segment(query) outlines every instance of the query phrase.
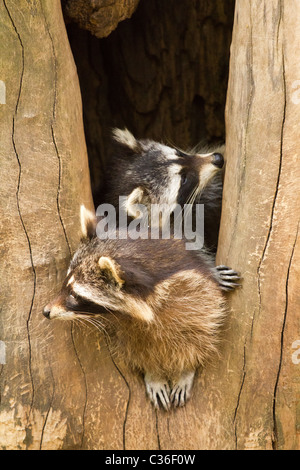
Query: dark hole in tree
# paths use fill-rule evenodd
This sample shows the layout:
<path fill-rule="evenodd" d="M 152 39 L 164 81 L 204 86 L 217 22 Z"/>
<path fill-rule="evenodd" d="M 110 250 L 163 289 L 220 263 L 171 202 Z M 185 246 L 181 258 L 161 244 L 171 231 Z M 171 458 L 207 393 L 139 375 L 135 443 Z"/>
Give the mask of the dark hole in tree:
<path fill-rule="evenodd" d="M 182 148 L 190 148 L 202 141 L 209 144 L 224 141 L 225 135 L 224 114 L 228 76 L 230 46 L 232 33 L 234 10 L 234 0 L 209 1 L 205 0 L 141 0 L 136 11 L 131 18 L 120 23 L 115 31 L 106 38 L 98 39 L 86 31 L 79 29 L 75 24 L 68 24 L 67 29 L 77 68 L 82 92 L 85 131 L 90 165 L 92 188 L 96 206 L 101 200 L 101 187 L 104 166 L 109 163 L 108 157 L 110 150 L 110 132 L 113 127 L 126 127 L 138 137 L 147 137 L 168 143 L 173 143 Z"/>

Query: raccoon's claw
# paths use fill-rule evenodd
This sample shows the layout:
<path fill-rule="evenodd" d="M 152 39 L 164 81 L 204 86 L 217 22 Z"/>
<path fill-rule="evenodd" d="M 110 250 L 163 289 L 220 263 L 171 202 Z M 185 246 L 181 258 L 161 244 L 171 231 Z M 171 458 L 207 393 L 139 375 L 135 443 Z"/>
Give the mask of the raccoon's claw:
<path fill-rule="evenodd" d="M 146 374 L 144 378 L 147 393 L 151 401 L 154 405 L 157 410 L 159 407 L 159 401 L 163 407 L 167 411 L 169 411 L 171 406 L 170 397 L 170 388 L 167 382 L 157 381 L 153 379 L 150 374 Z"/>
<path fill-rule="evenodd" d="M 239 282 L 241 279 L 240 274 L 228 267 L 223 265 L 221 265 L 214 268 L 213 271 L 214 278 L 218 281 L 219 284 L 221 289 L 225 291 L 232 291 L 237 288 L 242 286 Z"/>
<path fill-rule="evenodd" d="M 177 383 L 173 386 L 170 397 L 171 401 L 175 407 L 181 406 L 180 407 L 184 406 L 189 399 L 191 395 L 191 392 L 193 384 L 194 376 L 194 372 L 185 372 L 181 377 Z"/>

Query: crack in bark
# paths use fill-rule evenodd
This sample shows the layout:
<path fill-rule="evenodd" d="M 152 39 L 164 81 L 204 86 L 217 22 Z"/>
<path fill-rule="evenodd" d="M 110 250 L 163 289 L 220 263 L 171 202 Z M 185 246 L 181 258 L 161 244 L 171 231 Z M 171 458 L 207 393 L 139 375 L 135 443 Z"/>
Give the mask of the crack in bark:
<path fill-rule="evenodd" d="M 283 115 L 281 128 L 280 145 L 280 156 L 278 173 L 275 193 L 273 201 L 270 219 L 270 225 L 265 244 L 259 264 L 257 269 L 258 281 L 258 289 L 259 301 L 258 312 L 260 312 L 262 303 L 261 284 L 261 270 L 270 241 L 273 228 L 273 222 L 276 204 L 278 196 L 280 179 L 281 178 L 283 154 L 283 141 L 286 118 L 287 100 L 287 93 L 285 73 L 285 66 L 284 49 L 282 46 L 282 72 L 284 96 Z M 246 343 L 244 344 L 244 365 L 242 381 L 234 417 L 235 429 L 236 445 L 237 447 L 237 438 L 236 421 L 240 399 L 244 385 L 246 376 L 245 365 Z M 283 6 L 281 2 L 281 6 L 279 19 L 277 33 L 277 43 L 279 38 L 280 25 L 282 21 L 282 10 Z M 252 341 L 254 324 L 256 317 L 255 310 L 252 319 L 250 334 L 250 341 Z M 250 111 L 250 107 L 249 105 L 247 115 L 247 122 L 249 122 Z M 275 429 L 274 412 L 274 408 L 273 411 L 274 431 Z M 251 38 L 252 36 L 252 25 L 251 27 Z"/>
<path fill-rule="evenodd" d="M 20 207 L 20 201 L 19 197 L 22 172 L 22 168 L 20 158 L 16 147 L 15 136 L 15 121 L 18 111 L 23 81 L 25 65 L 25 61 L 24 46 L 21 38 L 6 2 L 6 0 L 3 0 L 3 4 L 17 36 L 21 47 L 22 61 L 22 65 L 19 88 L 13 119 L 12 126 L 12 143 L 19 168 L 18 180 L 16 194 L 17 208 L 21 224 L 27 240 L 33 275 L 33 293 L 29 311 L 26 323 L 28 342 L 29 369 L 32 391 L 32 396 L 29 414 L 28 417 L 28 423 L 32 411 L 35 393 L 32 370 L 32 366 L 31 362 L 32 358 L 31 346 L 30 331 L 29 325 L 36 293 L 36 272 L 34 264 L 31 243 L 22 214 Z"/>
<path fill-rule="evenodd" d="M 238 445 L 237 428 L 237 424 L 236 419 L 237 421 L 237 415 L 239 407 L 241 395 L 243 388 L 246 376 L 246 342 L 244 345 L 244 354 L 243 361 L 244 359 L 243 367 L 243 371 L 240 389 L 238 395 L 236 408 L 235 409 L 233 422 L 234 426 L 235 440 L 236 449 L 237 451 Z"/>
<path fill-rule="evenodd" d="M 70 329 L 71 337 L 72 342 L 75 354 L 80 367 L 83 375 L 85 387 L 85 397 L 82 416 L 82 430 L 81 443 L 80 447 L 82 448 L 83 447 L 83 443 L 85 431 L 85 416 L 87 407 L 88 395 L 88 391 L 87 380 L 84 368 L 82 364 L 76 347 L 75 342 L 73 331 L 73 327 L 74 325 L 72 324 Z"/>
<path fill-rule="evenodd" d="M 279 381 L 282 365 L 283 352 L 284 338 L 285 329 L 287 318 L 287 314 L 289 302 L 289 281 L 290 273 L 294 255 L 295 249 L 297 243 L 299 230 L 299 221 L 298 223 L 297 230 L 295 239 L 292 250 L 288 267 L 285 290 L 286 288 L 286 300 L 284 316 L 282 325 L 281 334 L 281 346 L 279 362 L 278 370 L 274 389 L 273 400 L 273 435 L 272 444 L 273 450 L 278 450 L 278 429 L 276 415 L 276 400 Z"/>
<path fill-rule="evenodd" d="M 282 76 L 284 96 L 283 115 L 281 128 L 280 145 L 280 156 L 277 180 L 275 193 L 272 206 L 269 229 L 266 241 L 260 261 L 257 269 L 258 281 L 259 307 L 259 313 L 261 310 L 262 299 L 261 292 L 261 270 L 265 257 L 270 241 L 273 228 L 273 220 L 277 201 L 282 170 L 284 132 L 286 119 L 287 105 L 287 89 L 285 69 L 284 42 L 282 45 Z M 284 330 L 285 328 L 288 304 L 288 283 L 292 259 L 293 257 L 296 242 L 295 240 L 288 268 L 286 284 L 286 302 L 281 333 L 281 345 L 278 371 L 275 383 L 273 397 L 273 407 L 272 411 L 273 419 L 273 434 L 271 437 L 272 446 L 273 450 L 278 449 L 278 432 L 276 418 L 276 397 L 282 361 L 283 351 Z M 277 32 L 277 44 L 279 39 L 280 26 L 283 16 L 283 4 L 280 0 L 280 11 L 279 22 Z M 251 339 L 252 337 L 255 317 L 253 317 L 251 328 Z M 297 231 L 296 241 L 298 234 L 298 229 Z"/>
<path fill-rule="evenodd" d="M 60 203 L 61 184 L 62 176 L 62 159 L 59 152 L 55 135 L 54 124 L 56 117 L 57 95 L 57 60 L 53 38 L 48 24 L 42 3 L 41 4 L 41 10 L 43 15 L 45 27 L 49 37 L 51 45 L 54 69 L 54 95 L 52 117 L 51 123 L 50 125 L 52 141 L 54 146 L 58 162 L 58 183 L 56 201 L 58 215 L 70 256 L 72 252 L 61 212 Z M 83 375 L 85 386 L 85 399 L 82 419 L 83 427 L 81 442 L 81 448 L 83 444 L 84 432 L 85 415 L 87 404 L 87 381 L 85 372 L 79 357 L 78 351 L 77 351 L 73 335 L 73 324 L 70 327 L 70 332 L 72 343 L 75 353 L 78 362 Z M 46 416 L 42 432 L 40 445 L 42 445 L 43 434 L 51 407 L 53 396 L 52 396 Z M 55 384 L 53 381 L 53 391 L 55 388 Z"/>
<path fill-rule="evenodd" d="M 270 220 L 270 224 L 265 245 L 262 254 L 257 270 L 258 280 L 259 306 L 259 311 L 260 313 L 262 300 L 261 295 L 261 268 L 265 258 L 266 252 L 268 248 L 273 228 L 273 222 L 275 210 L 279 189 L 279 185 L 281 177 L 282 168 L 283 150 L 283 140 L 284 132 L 286 117 L 287 99 L 287 95 L 285 75 L 285 65 L 284 52 L 282 53 L 283 67 L 283 74 L 284 96 L 284 104 L 282 124 L 281 130 L 280 145 L 280 158 L 279 165 L 278 174 L 275 193 L 273 201 Z M 252 337 L 254 322 L 255 317 L 253 315 L 253 319 L 251 327 L 251 339 Z"/>
<path fill-rule="evenodd" d="M 245 133 L 243 149 L 243 154 L 242 171 L 240 176 L 239 189 L 241 194 L 242 187 L 245 177 L 246 166 L 247 144 L 247 138 L 250 122 L 250 116 L 253 103 L 255 86 L 253 71 L 253 23 L 252 18 L 251 3 L 250 6 L 250 35 L 249 58 L 249 79 L 251 84 L 250 91 L 249 100 L 247 108 L 247 112 Z M 234 427 L 235 442 L 236 450 L 238 445 L 237 426 L 237 416 L 239 408 L 241 397 L 243 390 L 246 377 L 246 349 L 247 339 L 245 339 L 244 345 L 243 364 L 243 368 L 240 387 L 237 399 L 237 403 L 235 408 L 233 421 Z M 236 233 L 236 229 L 239 210 L 240 204 L 240 195 L 239 195 L 237 204 L 236 215 L 234 226 L 233 233 Z M 232 242 L 234 237 L 232 237 L 229 250 L 231 250 Z M 252 322 L 253 323 L 255 313 L 253 313 Z M 252 326 L 251 330 L 250 339 L 252 335 Z"/>
<path fill-rule="evenodd" d="M 123 424 L 123 450 L 126 450 L 126 427 L 128 415 L 129 407 L 131 399 L 131 391 L 130 386 L 124 374 L 116 363 L 109 347 L 107 336 L 105 333 L 104 336 L 107 348 L 110 355 L 111 360 L 114 366 L 125 383 L 127 387 L 128 391 L 128 398 L 125 413 Z"/>
<path fill-rule="evenodd" d="M 57 142 L 55 137 L 54 124 L 56 117 L 57 93 L 57 59 L 55 51 L 54 43 L 52 35 L 48 24 L 46 18 L 42 4 L 41 7 L 44 19 L 45 26 L 50 39 L 51 46 L 52 50 L 54 69 L 54 95 L 53 110 L 51 126 L 51 134 L 53 143 L 57 157 L 58 161 L 58 166 L 59 170 L 58 177 L 57 203 L 58 214 L 70 255 L 71 255 L 71 249 L 66 230 L 62 217 L 61 213 L 60 202 L 61 182 L 62 172 L 62 160 L 58 149 Z"/>
<path fill-rule="evenodd" d="M 237 204 L 235 218 L 233 225 L 232 232 L 233 236 L 231 238 L 228 253 L 230 253 L 237 231 L 236 229 L 239 215 L 240 205 L 240 196 L 242 191 L 243 183 L 245 179 L 246 166 L 247 144 L 247 136 L 250 123 L 250 115 L 253 103 L 255 86 L 254 78 L 253 73 L 253 24 L 252 17 L 251 4 L 249 5 L 250 9 L 250 33 L 249 56 L 249 81 L 251 85 L 250 87 L 249 98 L 246 115 L 245 132 L 243 141 L 242 164 L 242 168 L 239 180 L 239 194 L 237 200 Z M 237 13 L 238 16 L 238 10 Z"/>
<path fill-rule="evenodd" d="M 55 391 L 55 383 L 53 373 L 50 362 L 49 364 L 49 368 L 51 372 L 53 387 L 52 393 L 49 406 L 47 411 L 46 414 L 42 429 L 41 433 L 39 450 L 42 450 L 43 441 L 44 435 L 44 433 L 48 419 L 49 415 L 52 405 L 54 399 Z"/>

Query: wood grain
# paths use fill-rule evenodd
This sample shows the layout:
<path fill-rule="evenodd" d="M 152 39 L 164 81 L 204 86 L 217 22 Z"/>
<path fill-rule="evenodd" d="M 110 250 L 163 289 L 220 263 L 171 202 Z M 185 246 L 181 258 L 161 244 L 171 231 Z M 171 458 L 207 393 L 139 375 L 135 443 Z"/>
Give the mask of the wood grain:
<path fill-rule="evenodd" d="M 116 127 L 126 127 L 139 138 L 150 138 L 186 149 L 193 147 L 203 141 L 207 143 L 223 142 L 225 137 L 224 112 L 228 78 L 229 52 L 232 32 L 234 0 L 211 2 L 204 0 L 140 0 L 137 9 L 131 18 L 119 24 L 109 37 L 100 40 L 72 25 L 68 25 L 68 32 L 79 75 L 82 91 L 86 137 L 90 163 L 93 194 L 100 190 L 104 167 L 109 160 L 111 149 L 111 128 Z M 96 197 L 96 205 L 102 202 L 100 197 Z"/>
<path fill-rule="evenodd" d="M 300 76 L 298 50 L 300 7 L 276 0 L 266 2 L 238 0 L 236 5 L 226 117 L 227 131 L 227 165 L 222 222 L 218 260 L 240 270 L 244 278 L 243 288 L 230 297 L 230 310 L 224 332 L 220 358 L 197 373 L 192 399 L 185 408 L 168 413 L 154 410 L 146 398 L 142 378 L 134 375 L 111 356 L 108 339 L 89 325 L 49 322 L 41 316 L 43 307 L 59 289 L 71 255 L 79 242 L 79 209 L 81 202 L 92 208 L 78 81 L 58 0 L 27 1 L 5 0 L 0 3 L 0 37 L 3 50 L 0 78 L 6 85 L 6 104 L 0 104 L 0 159 L 2 182 L 0 190 L 1 218 L 1 293 L 0 340 L 6 344 L 5 364 L 0 364 L 0 446 L 4 449 L 239 449 L 299 449 L 299 364 L 292 362 L 293 346 L 300 338 L 299 323 L 299 179 L 298 150 L 300 110 L 295 85 Z"/>
<path fill-rule="evenodd" d="M 299 274 L 298 254 L 299 250 L 298 234 L 300 210 L 299 187 L 300 175 L 298 161 L 299 126 L 300 108 L 293 103 L 293 83 L 300 74 L 297 45 L 300 34 L 299 24 L 300 6 L 293 8 L 289 2 L 274 1 L 268 2 L 248 2 L 239 0 L 236 7 L 227 108 L 227 147 L 228 163 L 225 181 L 224 207 L 220 240 L 219 262 L 229 263 L 242 272 L 244 277 L 243 289 L 233 296 L 230 303 L 232 311 L 232 332 L 227 339 L 234 344 L 234 357 L 228 355 L 228 368 L 236 371 L 239 383 L 234 421 L 236 446 L 241 449 L 299 449 L 299 367 L 292 362 L 292 344 L 300 335 L 299 311 L 300 297 L 295 287 Z"/>

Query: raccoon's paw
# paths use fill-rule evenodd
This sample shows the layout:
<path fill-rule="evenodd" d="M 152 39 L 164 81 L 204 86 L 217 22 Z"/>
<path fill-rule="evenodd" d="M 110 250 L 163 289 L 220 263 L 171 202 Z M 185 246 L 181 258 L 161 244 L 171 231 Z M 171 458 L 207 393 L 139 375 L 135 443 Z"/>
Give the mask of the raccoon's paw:
<path fill-rule="evenodd" d="M 214 268 L 213 268 L 212 272 L 214 277 L 217 281 L 218 282 L 221 289 L 225 291 L 232 291 L 237 288 L 242 286 L 239 282 L 241 279 L 240 274 L 228 267 L 223 265 L 221 265 Z"/>
<path fill-rule="evenodd" d="M 144 379 L 146 387 L 146 390 L 151 402 L 152 402 L 157 410 L 159 407 L 159 401 L 163 407 L 167 411 L 169 411 L 171 406 L 170 397 L 170 388 L 168 383 L 159 379 L 155 379 L 150 373 L 146 373 Z"/>
<path fill-rule="evenodd" d="M 191 396 L 191 392 L 193 384 L 195 372 L 187 372 L 183 373 L 177 383 L 175 383 L 171 391 L 170 399 L 175 407 L 181 406 L 180 407 L 184 406 Z"/>

